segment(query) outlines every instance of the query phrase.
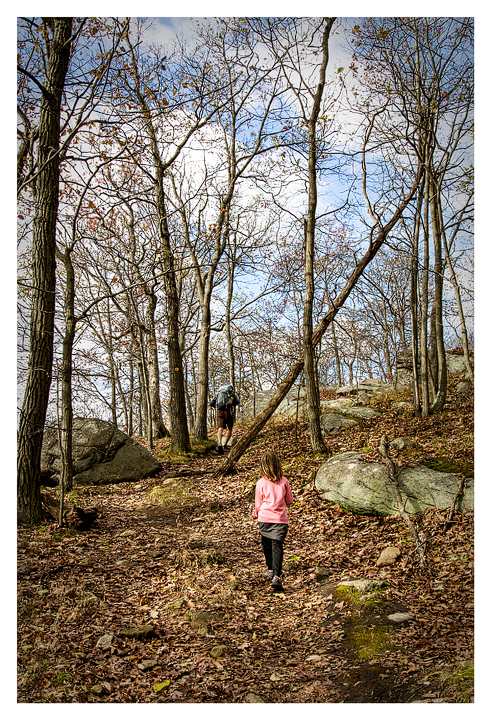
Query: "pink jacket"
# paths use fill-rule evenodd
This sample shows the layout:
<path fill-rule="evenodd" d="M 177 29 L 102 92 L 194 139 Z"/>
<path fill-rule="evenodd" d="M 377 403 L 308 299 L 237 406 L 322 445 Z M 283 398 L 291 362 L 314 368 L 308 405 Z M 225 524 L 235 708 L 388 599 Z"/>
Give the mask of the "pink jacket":
<path fill-rule="evenodd" d="M 262 476 L 256 485 L 255 492 L 255 508 L 252 514 L 252 519 L 257 519 L 261 522 L 272 523 L 279 523 L 288 524 L 288 519 L 286 507 L 293 503 L 293 497 L 291 489 L 287 479 L 283 477 L 275 483 Z"/>

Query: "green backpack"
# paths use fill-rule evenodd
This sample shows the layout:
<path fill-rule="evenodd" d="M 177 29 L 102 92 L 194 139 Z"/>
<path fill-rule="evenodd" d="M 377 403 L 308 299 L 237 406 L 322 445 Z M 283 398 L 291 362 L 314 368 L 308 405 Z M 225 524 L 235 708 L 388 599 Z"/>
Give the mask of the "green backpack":
<path fill-rule="evenodd" d="M 230 385 L 223 385 L 218 389 L 216 405 L 217 410 L 224 410 L 227 406 L 229 399 L 233 397 L 233 387 Z"/>

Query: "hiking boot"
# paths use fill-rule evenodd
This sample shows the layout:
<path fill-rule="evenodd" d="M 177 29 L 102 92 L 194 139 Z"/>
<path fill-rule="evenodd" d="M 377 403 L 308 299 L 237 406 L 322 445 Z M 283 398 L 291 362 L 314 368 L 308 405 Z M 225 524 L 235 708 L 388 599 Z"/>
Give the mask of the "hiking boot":
<path fill-rule="evenodd" d="M 269 579 L 267 580 L 272 580 L 274 576 L 273 571 L 269 569 L 266 569 L 263 574 L 264 578 Z"/>
<path fill-rule="evenodd" d="M 280 577 L 279 577 L 275 575 L 272 579 L 272 586 L 274 590 L 283 590 L 283 586 Z"/>
<path fill-rule="evenodd" d="M 224 450 L 222 445 L 220 443 L 217 448 L 218 454 L 222 455 L 224 454 Z"/>

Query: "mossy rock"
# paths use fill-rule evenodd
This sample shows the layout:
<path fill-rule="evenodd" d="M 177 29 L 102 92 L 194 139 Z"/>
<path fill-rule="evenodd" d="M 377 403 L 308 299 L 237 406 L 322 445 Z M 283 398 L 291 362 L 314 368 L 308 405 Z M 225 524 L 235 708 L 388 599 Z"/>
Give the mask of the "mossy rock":
<path fill-rule="evenodd" d="M 371 660 L 377 657 L 382 656 L 391 648 L 391 636 L 392 630 L 390 627 L 382 625 L 369 627 L 361 622 L 353 625 L 348 632 L 348 636 L 354 647 L 354 649 L 359 658 L 363 660 Z"/>
<path fill-rule="evenodd" d="M 441 458 L 425 459 L 425 466 L 433 470 L 440 472 L 456 474 L 462 474 L 467 478 L 472 478 L 474 474 L 473 470 L 468 467 L 458 464 L 447 458 Z"/>

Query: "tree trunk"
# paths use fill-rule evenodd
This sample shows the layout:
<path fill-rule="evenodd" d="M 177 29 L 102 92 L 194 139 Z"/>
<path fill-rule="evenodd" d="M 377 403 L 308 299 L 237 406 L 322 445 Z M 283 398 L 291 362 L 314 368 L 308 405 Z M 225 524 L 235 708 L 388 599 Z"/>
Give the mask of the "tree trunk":
<path fill-rule="evenodd" d="M 167 336 L 169 371 L 169 410 L 171 437 L 171 451 L 184 452 L 189 452 L 191 448 L 187 420 L 182 356 L 180 348 L 179 335 L 179 301 L 176 284 L 174 260 L 170 239 L 170 234 L 167 221 L 167 214 L 163 183 L 163 166 L 159 155 L 158 146 L 153 127 L 149 122 L 149 129 L 155 169 L 155 177 L 154 184 L 163 267 L 165 272 L 164 277 L 164 287 L 167 304 Z"/>
<path fill-rule="evenodd" d="M 320 402 L 317 379 L 317 369 L 314 356 L 314 347 L 312 342 L 313 326 L 314 276 L 315 234 L 317 198 L 317 177 L 316 128 L 325 82 L 326 69 L 329 58 L 329 34 L 335 18 L 326 19 L 322 42 L 322 60 L 319 72 L 319 81 L 309 121 L 308 130 L 309 159 L 308 164 L 308 181 L 309 187 L 307 216 L 305 238 L 305 291 L 303 321 L 303 335 L 304 369 L 306 384 L 307 413 L 309 424 L 310 440 L 314 454 L 327 453 L 327 449 L 323 441 L 320 423 Z"/>
<path fill-rule="evenodd" d="M 211 317 L 210 302 L 211 298 L 206 291 L 205 296 L 201 302 L 201 322 L 199 348 L 198 363 L 198 389 L 196 405 L 196 416 L 194 434 L 195 439 L 207 439 L 207 416 L 209 385 L 209 349 L 211 326 Z"/>
<path fill-rule="evenodd" d="M 427 171 L 425 174 L 425 188 L 424 211 L 423 234 L 424 251 L 423 268 L 423 275 L 421 289 L 421 305 L 420 350 L 420 365 L 422 418 L 427 418 L 429 414 L 430 403 L 429 398 L 428 357 L 428 318 L 429 296 L 429 234 L 428 215 L 429 187 L 429 177 Z"/>
<path fill-rule="evenodd" d="M 56 225 L 58 211 L 60 162 L 59 153 L 61 100 L 70 58 L 71 44 L 72 18 L 68 17 L 49 18 L 44 21 L 52 30 L 52 35 L 47 62 L 45 84 L 40 106 L 38 157 L 39 172 L 36 181 L 32 255 L 33 278 L 28 373 L 23 403 L 19 420 L 18 443 L 18 518 L 20 522 L 31 523 L 39 522 L 42 516 L 39 485 L 42 442 L 52 374 L 55 297 L 56 281 L 55 273 Z"/>
<path fill-rule="evenodd" d="M 337 340 L 335 332 L 335 323 L 332 323 L 331 325 L 334 353 L 336 369 L 336 374 L 338 386 L 341 387 L 343 384 L 343 379 L 341 371 L 341 367 L 339 351 Z"/>
<path fill-rule="evenodd" d="M 419 387 L 420 372 L 419 355 L 419 335 L 418 318 L 419 296 L 419 245 L 420 215 L 423 197 L 423 192 L 420 192 L 418 200 L 415 221 L 414 234 L 412 246 L 411 273 L 411 320 L 412 336 L 411 334 L 412 358 L 413 394 L 413 408 L 415 417 L 421 417 L 421 405 Z"/>
<path fill-rule="evenodd" d="M 434 278 L 435 294 L 433 306 L 434 310 L 434 322 L 435 344 L 437 363 L 436 394 L 431 408 L 431 412 L 442 412 L 445 403 L 447 391 L 447 375 L 446 356 L 444 342 L 443 315 L 443 273 L 441 232 L 438 213 L 437 200 L 438 187 L 434 179 L 431 184 L 431 208 L 434 248 Z"/>
<path fill-rule="evenodd" d="M 62 379 L 62 409 L 60 435 L 60 445 L 62 462 L 60 480 L 60 495 L 62 500 L 65 493 L 71 491 L 73 484 L 73 468 L 72 445 L 73 423 L 72 386 L 72 357 L 76 326 L 74 310 L 75 294 L 75 276 L 70 252 L 66 250 L 62 257 L 66 272 L 65 325 L 65 333 L 63 341 L 63 351 L 61 375 Z"/>
<path fill-rule="evenodd" d="M 232 387 L 236 388 L 235 373 L 235 358 L 232 333 L 231 318 L 231 309 L 234 286 L 234 258 L 231 258 L 229 263 L 228 272 L 228 290 L 226 307 L 225 324 L 229 364 L 229 380 Z"/>
<path fill-rule="evenodd" d="M 152 433 L 154 438 L 163 438 L 170 435 L 163 421 L 162 408 L 160 394 L 159 368 L 158 351 L 155 327 L 155 312 L 157 304 L 157 297 L 154 292 L 147 292 L 148 303 L 146 313 L 146 327 L 148 359 L 148 372 L 149 392 L 151 407 L 151 411 Z"/>

